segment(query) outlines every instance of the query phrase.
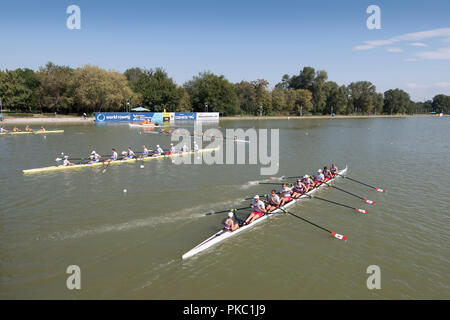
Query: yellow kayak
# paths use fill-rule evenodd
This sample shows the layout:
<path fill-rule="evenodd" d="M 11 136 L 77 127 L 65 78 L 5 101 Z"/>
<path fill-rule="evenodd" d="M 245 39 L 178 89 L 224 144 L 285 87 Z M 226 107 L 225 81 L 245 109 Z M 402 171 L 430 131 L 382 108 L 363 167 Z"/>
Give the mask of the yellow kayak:
<path fill-rule="evenodd" d="M 23 170 L 23 174 L 32 174 L 46 172 L 60 171 L 67 170 L 85 168 L 89 167 L 93 167 L 104 166 L 103 162 L 96 162 L 98 163 L 86 164 L 79 164 L 71 166 L 65 166 L 61 165 L 57 166 L 53 166 L 31 169 Z M 206 149 L 202 149 L 196 152 L 190 151 L 192 152 L 178 153 L 170 155 L 164 155 L 152 157 L 148 157 L 139 159 L 131 159 L 111 161 L 110 165 L 120 164 L 127 163 L 134 163 L 137 161 L 147 161 L 155 159 L 160 159 L 178 157 L 192 154 L 196 153 L 200 153 L 211 152 L 219 150 L 219 148 L 210 148 Z"/>
<path fill-rule="evenodd" d="M 64 130 L 48 130 L 44 131 L 38 130 L 39 131 L 28 132 L 26 131 L 16 132 L 0 133 L 0 135 L 15 135 L 32 134 L 40 134 L 57 133 L 64 133 Z"/>

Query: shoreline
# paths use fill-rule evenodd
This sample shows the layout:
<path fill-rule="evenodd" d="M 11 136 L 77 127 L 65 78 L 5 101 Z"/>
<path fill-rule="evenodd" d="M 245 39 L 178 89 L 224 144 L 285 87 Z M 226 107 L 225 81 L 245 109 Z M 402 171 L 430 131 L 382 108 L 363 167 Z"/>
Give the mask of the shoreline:
<path fill-rule="evenodd" d="M 220 117 L 218 121 L 248 120 L 298 120 L 321 119 L 346 119 L 391 118 L 427 117 L 437 117 L 439 116 L 424 114 L 418 114 L 416 115 L 343 115 L 329 116 L 331 115 L 307 116 L 240 116 Z M 0 121 L 0 125 L 4 126 L 11 125 L 56 124 L 79 124 L 90 125 L 95 124 L 95 117 L 88 117 L 85 119 L 82 117 L 56 117 L 58 118 L 50 117 L 25 117 L 23 118 L 4 118 L 3 121 Z M 450 115 L 444 115 L 444 117 L 450 116 Z"/>

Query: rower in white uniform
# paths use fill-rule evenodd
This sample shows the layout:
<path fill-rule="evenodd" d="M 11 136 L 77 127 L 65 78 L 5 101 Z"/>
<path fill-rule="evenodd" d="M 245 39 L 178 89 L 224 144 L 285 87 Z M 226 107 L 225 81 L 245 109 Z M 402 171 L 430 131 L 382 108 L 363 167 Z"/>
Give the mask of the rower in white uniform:
<path fill-rule="evenodd" d="M 265 208 L 264 202 L 263 202 L 259 199 L 259 195 L 255 195 L 252 201 L 251 206 L 253 209 L 252 213 L 249 215 L 245 222 L 245 224 L 249 224 L 263 216 L 267 211 Z"/>
<path fill-rule="evenodd" d="M 160 146 L 159 144 L 157 145 L 156 146 L 155 153 L 151 156 L 160 156 L 162 155 L 164 151 L 163 150 Z"/>
<path fill-rule="evenodd" d="M 291 196 L 292 192 L 291 188 L 290 188 L 285 184 L 287 183 L 283 183 L 281 190 L 280 188 L 281 201 L 280 206 L 284 206 L 287 203 L 291 201 Z"/>
<path fill-rule="evenodd" d="M 309 175 L 305 175 L 302 180 L 302 182 L 305 186 L 306 188 L 306 192 L 308 192 L 313 189 L 313 186 L 314 184 L 312 180 Z"/>
<path fill-rule="evenodd" d="M 186 145 L 187 144 L 184 144 L 181 149 L 180 152 L 183 153 L 188 152 L 189 151 Z"/>
<path fill-rule="evenodd" d="M 228 218 L 225 218 L 222 222 L 224 225 L 224 230 L 232 232 L 233 231 L 239 228 L 239 226 L 237 222 L 236 224 L 233 220 L 234 213 L 233 212 L 229 212 L 228 214 Z"/>
<path fill-rule="evenodd" d="M 167 151 L 167 155 L 175 154 L 176 152 L 175 148 L 172 142 L 170 145 L 170 148 L 168 152 Z"/>
<path fill-rule="evenodd" d="M 67 155 L 65 155 L 64 158 L 63 162 L 63 166 L 72 166 L 76 164 L 74 163 L 73 163 L 68 160 L 69 156 Z"/>
<path fill-rule="evenodd" d="M 149 151 L 144 144 L 142 147 L 143 148 L 143 152 L 141 156 L 139 157 L 141 158 L 145 158 L 149 156 Z"/>
<path fill-rule="evenodd" d="M 94 163 L 98 163 L 101 157 L 100 155 L 95 152 L 97 151 L 92 151 L 90 157 L 91 161 L 87 162 L 90 164 Z"/>
<path fill-rule="evenodd" d="M 5 129 L 4 130 L 3 126 L 0 126 L 0 133 L 6 133 L 9 131 Z"/>
<path fill-rule="evenodd" d="M 128 159 L 132 159 L 136 157 L 135 153 L 132 151 L 131 147 L 128 147 L 128 149 L 126 153 L 126 158 Z"/>
<path fill-rule="evenodd" d="M 194 145 L 193 150 L 194 152 L 198 152 L 199 148 L 196 142 L 194 140 Z"/>

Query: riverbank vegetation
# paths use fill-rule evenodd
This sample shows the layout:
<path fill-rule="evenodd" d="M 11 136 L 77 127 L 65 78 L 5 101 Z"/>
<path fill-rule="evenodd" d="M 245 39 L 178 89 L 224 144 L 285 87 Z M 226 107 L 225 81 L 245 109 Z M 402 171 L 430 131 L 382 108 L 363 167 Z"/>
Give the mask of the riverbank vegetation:
<path fill-rule="evenodd" d="M 20 69 L 0 71 L 0 95 L 4 107 L 13 112 L 79 114 L 83 113 L 128 111 L 132 107 L 142 106 L 152 111 L 159 112 L 165 109 L 169 112 L 220 112 L 223 116 L 244 115 L 344 115 L 415 114 L 435 112 L 450 113 L 450 97 L 442 94 L 435 96 L 432 100 L 421 102 L 413 102 L 408 93 L 400 89 L 390 89 L 383 93 L 377 92 L 375 85 L 367 81 L 357 81 L 344 86 L 328 80 L 327 71 L 304 67 L 298 74 L 282 76 L 281 81 L 271 89 L 267 80 L 262 79 L 232 83 L 223 76 L 207 72 L 200 73 L 182 85 L 176 84 L 162 68 L 151 69 L 131 68 L 122 73 L 89 65 L 76 69 L 65 66 L 60 66 L 50 63 L 36 71 L 29 69 Z"/>

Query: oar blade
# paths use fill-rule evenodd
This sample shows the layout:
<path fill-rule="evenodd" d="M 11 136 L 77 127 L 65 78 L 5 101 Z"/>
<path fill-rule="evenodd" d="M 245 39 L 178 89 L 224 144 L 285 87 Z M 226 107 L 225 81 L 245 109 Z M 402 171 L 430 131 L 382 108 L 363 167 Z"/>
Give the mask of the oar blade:
<path fill-rule="evenodd" d="M 368 210 L 361 209 L 355 208 L 355 210 L 359 212 L 364 214 L 368 214 Z"/>
<path fill-rule="evenodd" d="M 347 237 L 344 235 L 338 234 L 334 232 L 330 233 L 332 234 L 332 236 L 340 240 L 345 241 L 347 240 Z"/>
<path fill-rule="evenodd" d="M 387 191 L 384 189 L 379 188 L 375 188 L 376 190 L 377 191 L 383 193 Z"/>
<path fill-rule="evenodd" d="M 376 203 L 374 201 L 366 199 L 365 197 L 364 200 L 364 201 L 369 204 L 373 205 Z"/>

